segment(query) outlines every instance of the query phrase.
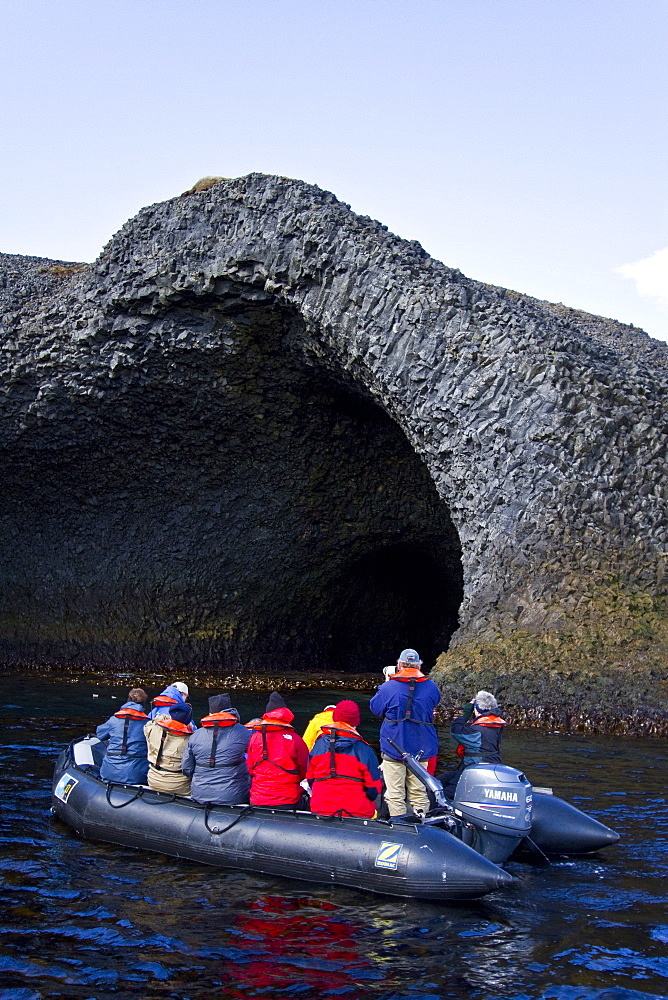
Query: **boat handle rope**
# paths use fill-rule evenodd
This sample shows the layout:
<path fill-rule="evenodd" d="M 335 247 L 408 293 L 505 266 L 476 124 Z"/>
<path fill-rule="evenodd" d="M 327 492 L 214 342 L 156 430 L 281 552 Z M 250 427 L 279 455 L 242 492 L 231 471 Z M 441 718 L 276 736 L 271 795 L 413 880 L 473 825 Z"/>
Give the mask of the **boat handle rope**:
<path fill-rule="evenodd" d="M 140 798 L 142 794 L 142 788 L 138 789 L 135 795 L 121 803 L 116 805 L 111 802 L 111 792 L 115 782 L 108 782 L 106 790 L 106 799 L 111 808 L 116 809 L 123 808 Z M 119 787 L 127 787 L 123 785 L 119 785 Z"/>
<path fill-rule="evenodd" d="M 138 788 L 136 795 L 119 805 L 114 805 L 110 800 L 111 788 L 116 784 L 120 787 L 128 787 L 125 784 L 116 782 L 107 782 L 107 801 L 112 808 L 121 808 L 140 798 L 145 802 L 145 792 L 152 792 L 158 796 L 157 800 L 151 800 L 147 802 L 148 805 L 155 806 L 166 804 L 170 804 L 176 801 L 177 797 L 177 793 L 169 793 L 142 786 Z"/>
<path fill-rule="evenodd" d="M 177 797 L 177 793 L 169 793 L 150 788 L 142 787 L 140 790 L 140 797 L 146 801 L 144 792 L 151 791 L 161 797 L 156 802 L 155 800 L 147 802 L 148 805 L 153 805 L 157 806 L 165 804 L 170 804 L 176 801 Z M 163 800 L 162 796 L 166 796 Z"/>
<path fill-rule="evenodd" d="M 242 809 L 237 817 L 232 820 L 232 822 L 222 829 L 216 827 L 212 828 L 209 824 L 209 815 L 214 803 L 206 803 L 204 810 L 204 821 L 207 831 L 214 835 L 220 835 L 230 830 L 245 816 L 252 811 L 252 806 L 246 806 Z"/>

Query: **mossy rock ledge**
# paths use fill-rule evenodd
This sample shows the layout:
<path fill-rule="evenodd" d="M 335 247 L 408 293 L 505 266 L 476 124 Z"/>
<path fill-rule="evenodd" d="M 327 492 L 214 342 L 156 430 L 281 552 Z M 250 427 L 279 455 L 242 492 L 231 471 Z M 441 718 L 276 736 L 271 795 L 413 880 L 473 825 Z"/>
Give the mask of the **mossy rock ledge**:
<path fill-rule="evenodd" d="M 234 180 L 210 178 L 182 196 L 144 209 L 121 229 L 92 265 L 0 254 L 0 439 L 3 473 L 0 495 L 0 660 L 5 664 L 97 665 L 148 671 L 181 667 L 225 675 L 378 670 L 408 644 L 418 647 L 453 705 L 480 685 L 497 691 L 517 722 L 620 731 L 667 732 L 666 493 L 668 347 L 634 328 L 468 279 L 316 187 L 285 178 L 256 174 Z"/>

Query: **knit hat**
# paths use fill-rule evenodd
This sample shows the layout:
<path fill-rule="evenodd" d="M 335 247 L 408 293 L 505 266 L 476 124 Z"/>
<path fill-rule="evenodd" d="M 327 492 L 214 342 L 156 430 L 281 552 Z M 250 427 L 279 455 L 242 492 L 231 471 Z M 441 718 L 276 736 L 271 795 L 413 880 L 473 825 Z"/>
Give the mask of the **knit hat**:
<path fill-rule="evenodd" d="M 272 691 L 265 707 L 265 714 L 280 708 L 287 708 L 286 704 L 282 696 L 277 691 Z"/>
<path fill-rule="evenodd" d="M 189 705 L 183 704 L 177 704 L 169 707 L 169 714 L 174 720 L 187 726 L 192 720 L 192 709 Z"/>
<path fill-rule="evenodd" d="M 231 699 L 229 694 L 223 693 L 224 694 L 215 695 L 208 698 L 209 713 L 213 714 L 228 710 L 231 708 Z"/>
<path fill-rule="evenodd" d="M 344 722 L 354 727 L 358 726 L 360 722 L 360 713 L 359 706 L 354 701 L 348 700 L 343 700 L 336 705 L 333 711 L 333 722 Z"/>

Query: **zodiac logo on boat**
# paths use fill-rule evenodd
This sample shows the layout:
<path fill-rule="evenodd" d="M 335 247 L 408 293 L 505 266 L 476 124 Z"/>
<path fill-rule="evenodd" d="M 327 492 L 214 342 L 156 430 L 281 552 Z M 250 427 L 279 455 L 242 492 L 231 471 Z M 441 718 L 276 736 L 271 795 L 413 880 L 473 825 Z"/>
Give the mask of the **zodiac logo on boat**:
<path fill-rule="evenodd" d="M 375 866 L 382 868 L 396 870 L 401 849 L 403 845 L 389 842 L 381 842 L 375 861 Z"/>
<path fill-rule="evenodd" d="M 75 778 L 67 773 L 65 773 L 59 781 L 54 791 L 54 795 L 66 804 L 73 789 L 78 783 L 78 779 Z"/>

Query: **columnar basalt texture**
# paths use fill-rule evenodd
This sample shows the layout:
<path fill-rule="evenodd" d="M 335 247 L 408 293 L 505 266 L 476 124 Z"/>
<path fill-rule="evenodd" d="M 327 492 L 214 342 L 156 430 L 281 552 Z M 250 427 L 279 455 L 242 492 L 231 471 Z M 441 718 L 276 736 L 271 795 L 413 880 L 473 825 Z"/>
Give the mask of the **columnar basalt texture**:
<path fill-rule="evenodd" d="M 548 636 L 578 628 L 584 607 L 638 593 L 656 609 L 665 589 L 665 483 L 667 347 L 630 327 L 469 280 L 317 188 L 283 178 L 255 174 L 144 209 L 114 237 L 94 264 L 80 267 L 30 258 L 0 257 L 2 401 L 0 428 L 3 466 L 0 652 L 6 659 L 72 658 L 161 662 L 195 658 L 225 667 L 379 668 L 404 645 L 421 645 L 431 660 L 452 641 L 450 655 L 517 635 Z"/>

